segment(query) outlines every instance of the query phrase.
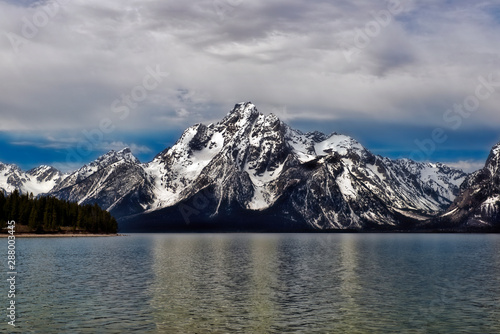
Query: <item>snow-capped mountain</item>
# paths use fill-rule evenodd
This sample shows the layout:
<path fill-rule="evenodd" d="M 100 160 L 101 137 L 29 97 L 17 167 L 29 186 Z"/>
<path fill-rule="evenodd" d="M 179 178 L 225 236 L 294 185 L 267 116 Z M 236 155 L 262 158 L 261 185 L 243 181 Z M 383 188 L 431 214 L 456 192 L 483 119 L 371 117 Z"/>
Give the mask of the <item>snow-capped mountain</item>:
<path fill-rule="evenodd" d="M 109 211 L 117 217 L 125 216 L 138 213 L 144 211 L 151 199 L 147 196 L 152 196 L 152 187 L 150 183 L 150 177 L 138 160 L 131 152 L 128 147 L 118 152 L 111 151 L 89 164 L 72 173 L 50 191 L 50 195 L 63 199 L 77 202 L 81 204 L 97 203 L 100 207 Z"/>
<path fill-rule="evenodd" d="M 500 229 L 500 142 L 492 148 L 484 168 L 470 175 L 461 186 L 461 190 L 459 195 L 445 213 L 440 216 L 433 222 L 439 226 L 450 227 L 457 229 L 493 228 Z"/>
<path fill-rule="evenodd" d="M 141 204 L 147 210 L 138 220 L 142 225 L 147 221 L 172 225 L 181 228 L 187 224 L 200 227 L 212 224 L 237 225 L 248 228 L 261 221 L 266 227 L 270 222 L 281 229 L 294 228 L 339 229 L 386 225 L 394 226 L 406 222 L 424 221 L 450 205 L 467 174 L 440 164 L 422 164 L 407 160 L 392 160 L 374 155 L 352 138 L 334 133 L 328 136 L 318 132 L 305 134 L 290 128 L 274 115 L 262 115 L 252 103 L 240 103 L 219 123 L 206 126 L 201 124 L 188 128 L 174 146 L 160 154 L 144 167 L 153 186 L 152 191 Z"/>
<path fill-rule="evenodd" d="M 207 125 L 198 124 L 186 129 L 175 145 L 158 154 L 152 162 L 141 164 L 127 148 L 118 152 L 112 151 L 69 175 L 61 176 L 55 181 L 48 176 L 43 191 L 38 192 L 81 203 L 96 203 L 119 219 L 122 230 L 159 230 L 216 227 L 247 230 L 334 229 L 355 229 L 389 227 L 408 228 L 435 216 L 446 209 L 460 192 L 460 186 L 468 174 L 441 164 L 419 163 L 407 159 L 393 160 L 372 154 L 354 139 L 341 134 L 303 133 L 288 126 L 273 115 L 262 115 L 251 102 L 237 104 L 219 123 Z"/>
<path fill-rule="evenodd" d="M 32 193 L 36 196 L 48 192 L 63 180 L 66 176 L 56 169 L 52 167 L 43 165 L 25 172 L 21 170 L 17 165 L 7 164 L 0 163 L 0 191 L 6 194 L 17 190 L 22 193 Z"/>

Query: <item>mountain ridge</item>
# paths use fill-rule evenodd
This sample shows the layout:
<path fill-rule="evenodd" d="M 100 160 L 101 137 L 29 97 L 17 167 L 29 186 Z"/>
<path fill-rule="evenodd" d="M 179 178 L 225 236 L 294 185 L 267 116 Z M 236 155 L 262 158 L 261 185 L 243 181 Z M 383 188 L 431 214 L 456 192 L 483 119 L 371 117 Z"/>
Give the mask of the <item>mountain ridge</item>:
<path fill-rule="evenodd" d="M 111 151 L 74 172 L 61 178 L 47 194 L 80 203 L 97 203 L 117 217 L 122 225 L 131 230 L 147 229 L 146 220 L 154 230 L 209 228 L 276 230 L 298 229 L 311 230 L 394 228 L 413 226 L 434 226 L 428 222 L 444 213 L 462 191 L 461 187 L 468 174 L 440 163 L 420 163 L 406 159 L 394 160 L 372 154 L 353 138 L 333 132 L 329 136 L 319 132 L 304 133 L 290 127 L 273 114 L 263 115 L 250 101 L 237 104 L 219 123 L 206 125 L 196 124 L 186 129 L 174 145 L 164 150 L 148 163 L 140 163 L 129 150 Z"/>

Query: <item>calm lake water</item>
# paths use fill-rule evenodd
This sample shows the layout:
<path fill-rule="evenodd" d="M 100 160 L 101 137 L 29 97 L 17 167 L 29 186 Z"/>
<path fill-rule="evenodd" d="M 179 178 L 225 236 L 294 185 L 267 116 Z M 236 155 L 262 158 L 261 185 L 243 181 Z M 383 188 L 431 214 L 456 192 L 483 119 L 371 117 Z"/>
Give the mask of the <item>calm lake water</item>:
<path fill-rule="evenodd" d="M 0 331 L 16 333 L 293 333 L 500 333 L 500 235 L 346 234 L 159 234 L 103 238 L 17 239 L 17 328 L 13 331 L 3 315 Z M 6 280 L 2 279 L 0 302 L 4 311 L 8 304 Z M 2 239 L 0 245 L 6 254 L 7 241 Z"/>

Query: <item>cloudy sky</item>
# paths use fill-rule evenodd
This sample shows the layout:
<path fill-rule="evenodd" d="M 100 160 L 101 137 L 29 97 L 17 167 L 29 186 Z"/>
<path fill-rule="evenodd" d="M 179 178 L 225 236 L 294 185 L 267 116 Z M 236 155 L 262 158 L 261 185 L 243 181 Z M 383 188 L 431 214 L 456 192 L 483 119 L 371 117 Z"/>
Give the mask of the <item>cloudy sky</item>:
<path fill-rule="evenodd" d="M 128 146 L 144 163 L 175 142 L 185 128 L 197 122 L 208 123 L 219 121 L 237 102 L 252 101 L 263 114 L 274 113 L 287 123 L 305 132 L 315 130 L 348 134 L 375 153 L 393 158 L 409 157 L 421 161 L 442 161 L 471 171 L 483 165 L 492 145 L 500 141 L 500 5 L 497 1 L 442 0 L 359 0 L 355 1 L 257 0 L 200 0 L 196 1 L 140 0 L 58 0 L 42 1 L 0 0 L 0 161 L 17 164 L 26 169 L 42 164 L 51 164 L 64 170 L 72 170 L 110 150 Z"/>

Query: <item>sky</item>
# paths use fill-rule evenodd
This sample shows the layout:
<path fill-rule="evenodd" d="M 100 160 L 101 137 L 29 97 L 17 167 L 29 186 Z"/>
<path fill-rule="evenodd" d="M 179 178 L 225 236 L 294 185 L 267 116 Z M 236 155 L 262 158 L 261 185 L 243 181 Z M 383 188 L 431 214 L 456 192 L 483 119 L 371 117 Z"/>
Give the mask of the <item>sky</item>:
<path fill-rule="evenodd" d="M 64 171 L 74 170 L 112 149 L 118 150 L 128 146 L 143 163 L 152 160 L 155 155 L 175 143 L 185 129 L 196 123 L 210 124 L 221 120 L 237 102 L 252 101 L 263 114 L 275 113 L 285 123 L 304 132 L 317 130 L 327 133 L 337 132 L 352 136 L 373 153 L 392 158 L 409 158 L 419 161 L 443 162 L 470 172 L 482 167 L 492 146 L 500 141 L 500 2 L 491 0 L 390 0 L 327 1 L 285 0 L 201 0 L 197 1 L 141 0 L 5 0 L 0 3 L 0 161 L 29 169 L 42 164 L 52 165 Z"/>

